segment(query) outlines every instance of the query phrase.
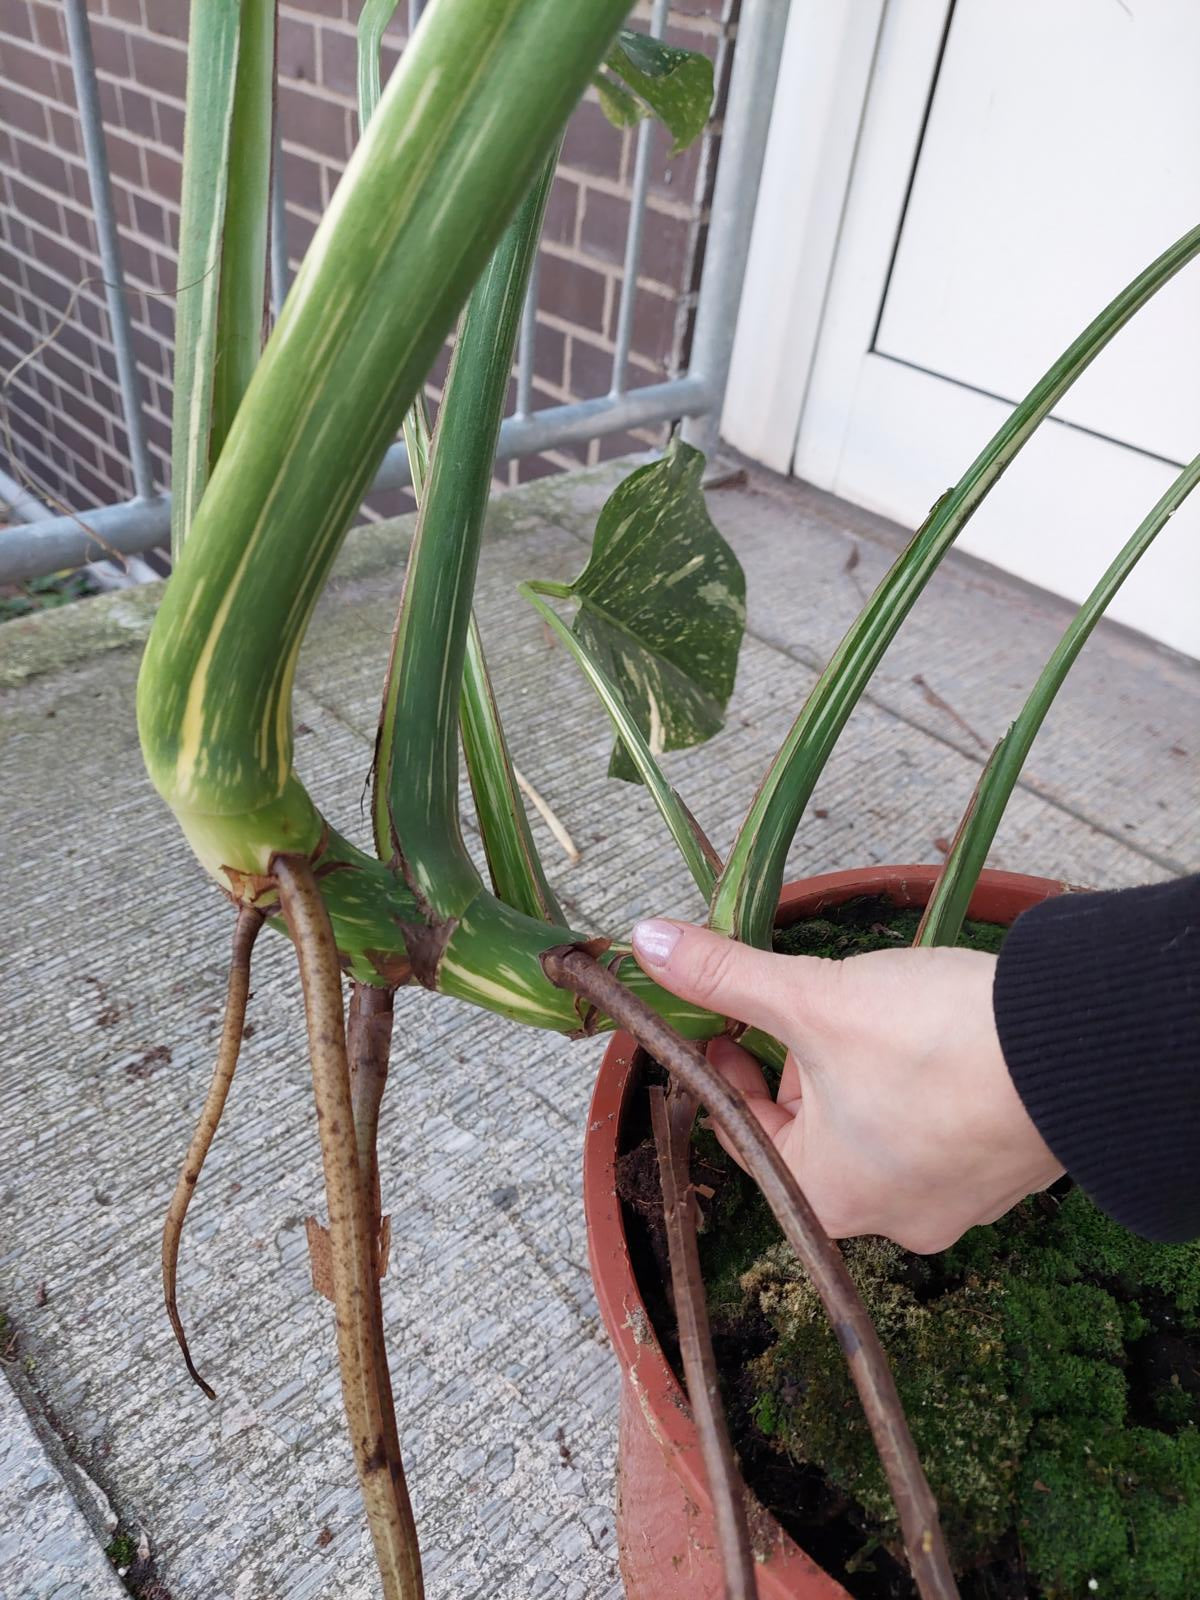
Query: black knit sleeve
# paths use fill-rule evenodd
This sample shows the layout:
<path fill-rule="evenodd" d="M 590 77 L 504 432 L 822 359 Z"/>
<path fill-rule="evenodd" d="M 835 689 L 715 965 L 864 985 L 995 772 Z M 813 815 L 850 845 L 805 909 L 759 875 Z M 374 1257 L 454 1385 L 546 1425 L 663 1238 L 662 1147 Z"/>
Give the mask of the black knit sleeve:
<path fill-rule="evenodd" d="M 1127 891 L 1067 895 L 1038 905 L 1015 921 L 1000 954 L 994 988 L 994 1006 L 1001 1047 L 1020 1097 L 1046 1143 L 1084 1190 L 1115 1220 L 1152 1240 L 1179 1242 L 1200 1236 L 1200 875 Z"/>

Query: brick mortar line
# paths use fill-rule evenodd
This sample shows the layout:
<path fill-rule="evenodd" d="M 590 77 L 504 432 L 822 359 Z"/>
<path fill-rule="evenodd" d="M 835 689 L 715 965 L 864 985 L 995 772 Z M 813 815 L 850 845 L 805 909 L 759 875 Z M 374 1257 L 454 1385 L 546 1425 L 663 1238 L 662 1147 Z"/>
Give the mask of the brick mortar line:
<path fill-rule="evenodd" d="M 576 183 L 582 191 L 594 190 L 612 199 L 630 201 L 632 185 L 575 165 L 565 160 L 556 168 L 556 174 Z M 690 223 L 701 219 L 704 208 L 697 205 L 693 200 L 675 199 L 649 187 L 646 193 L 646 208 L 655 214 Z"/>
<path fill-rule="evenodd" d="M 0 171 L 37 192 L 41 196 L 56 201 L 87 221 L 94 221 L 94 210 L 67 193 L 49 188 L 22 168 L 16 167 L 9 161 L 0 161 Z M 180 206 L 176 202 L 161 197 L 149 188 L 114 174 L 111 179 L 113 187 L 123 189 L 135 197 L 157 205 L 174 216 L 180 216 Z M 45 153 L 57 156 L 74 169 L 86 174 L 86 168 L 81 158 L 70 157 L 25 135 L 28 142 L 39 148 Z M 158 248 L 173 254 L 177 253 L 169 242 L 158 241 Z M 20 214 L 17 218 L 28 226 L 40 226 L 34 220 Z M 135 231 L 122 223 L 118 224 L 123 237 Z M 63 239 L 70 247 L 80 249 L 69 236 Z"/>
<path fill-rule="evenodd" d="M 64 99 L 49 98 L 34 87 L 0 74 L 0 87 L 14 89 L 45 109 L 59 112 L 67 116 L 78 128 L 81 124 L 77 106 Z M 105 130 L 152 149 L 158 153 L 181 160 L 181 152 L 178 147 L 164 142 L 153 135 L 137 132 L 123 125 L 115 125 L 105 120 Z M 132 80 L 110 80 L 118 87 L 135 89 L 152 101 L 155 107 L 166 106 L 175 111 L 185 111 L 184 101 L 163 93 L 151 86 Z M 82 164 L 84 158 L 76 151 L 67 152 L 60 146 L 53 146 L 55 153 L 68 157 Z M 46 59 L 52 59 L 63 65 L 69 66 L 68 58 L 48 55 Z M 19 130 L 15 130 L 24 137 L 34 137 Z M 0 42 L 6 37 L 0 33 Z"/>
<path fill-rule="evenodd" d="M 83 274 L 79 279 L 70 280 L 49 263 L 10 242 L 6 248 L 23 264 L 32 266 L 71 291 L 78 290 L 79 296 L 107 314 L 107 300 L 93 289 L 93 284 L 103 285 L 105 281 L 100 270 Z M 137 276 L 125 268 L 126 287 L 132 298 L 143 297 L 170 299 L 177 295 L 178 289 L 159 289 L 147 284 L 131 285 L 128 280 Z M 74 248 L 29 219 L 22 219 L 28 228 L 33 228 L 56 244 L 70 251 Z M 98 259 L 79 247 L 74 251 L 85 265 L 90 260 L 99 269 L 101 264 Z M 162 343 L 167 337 L 151 327 L 141 329 Z M 146 247 L 145 236 L 130 233 L 128 241 Z M 49 304 L 27 286 L 23 291 L 44 306 Z M 63 313 L 55 309 L 55 316 L 60 317 Z M 136 325 L 136 312 L 130 307 Z"/>
<path fill-rule="evenodd" d="M 30 355 L 29 350 L 20 350 L 13 343 L 7 334 L 0 334 L 0 339 L 16 356 L 16 365 L 21 366 L 21 371 L 16 371 L 10 367 L 10 373 L 5 378 L 5 388 L 14 384 L 36 398 L 41 398 L 22 379 L 34 362 L 25 359 Z M 99 377 L 116 395 L 121 393 L 114 379 L 108 378 L 99 364 L 95 366 L 89 366 L 69 350 L 51 341 L 51 347 L 65 360 L 78 368 L 83 377 L 89 379 Z M 71 380 L 59 376 L 51 371 L 50 375 L 51 381 L 62 384 Z M 99 412 L 105 409 L 93 396 L 93 404 Z M 42 339 L 38 339 L 37 344 L 42 344 Z M 42 354 L 39 349 L 37 354 Z M 90 432 L 89 428 L 84 432 Z"/>
<path fill-rule="evenodd" d="M 62 468 L 35 443 L 20 432 L 18 436 L 26 452 L 34 454 L 44 467 L 52 471 L 56 479 L 70 479 L 78 490 L 80 499 L 90 499 L 90 494 L 86 491 L 74 467 Z M 103 480 L 113 491 L 114 501 L 119 503 L 128 495 L 130 484 L 117 484 L 103 465 L 82 461 L 72 453 L 72 461 L 86 472 Z M 66 498 L 43 485 L 37 492 L 48 499 L 66 505 Z M 79 511 L 73 509 L 63 514 L 86 517 L 88 510 Z M 23 460 L 18 463 L 32 477 L 39 476 L 38 472 L 31 471 Z M 87 509 L 94 511 L 103 506 L 93 506 Z"/>
<path fill-rule="evenodd" d="M 572 246 L 562 245 L 552 240 L 542 240 L 540 247 L 542 252 L 570 265 L 587 267 L 612 283 L 624 281 L 624 271 L 622 265 L 608 262 L 596 257 L 587 256 Z M 679 292 L 676 288 L 639 272 L 636 281 L 639 288 L 645 287 L 665 298 L 673 297 Z"/>
<path fill-rule="evenodd" d="M 91 263 L 98 270 L 84 275 L 94 281 L 80 288 L 80 280 L 67 279 L 56 267 L 10 241 L 8 248 L 20 262 L 34 267 L 71 292 L 78 289 L 80 297 L 107 314 L 107 302 L 93 285 L 102 282 L 98 255 L 51 231 L 34 219 L 22 217 L 24 227 L 57 246 L 77 255 L 83 264 Z M 538 306 L 538 322 L 544 326 L 573 337 L 602 353 L 613 354 L 614 344 L 609 336 Z M 612 281 L 624 280 L 620 269 L 583 255 L 569 256 L 551 242 L 543 241 L 541 248 L 556 259 L 591 268 Z M 170 247 L 137 231 L 121 226 L 121 236 L 177 266 L 179 258 Z M 685 293 L 639 273 L 637 288 L 673 305 L 681 304 Z M 158 289 L 147 285 L 130 287 L 133 298 L 144 295 L 160 299 L 174 298 L 179 289 Z M 157 329 L 135 322 L 135 327 L 166 348 L 174 342 Z M 660 362 L 635 349 L 630 354 L 636 364 L 645 364 L 644 370 L 659 371 Z M 21 291 L 57 317 L 62 314 L 27 285 Z M 30 185 L 51 199 L 58 198 L 38 184 Z M 138 276 L 126 270 L 127 278 Z M 94 339 L 101 337 L 85 330 Z"/>
<path fill-rule="evenodd" d="M 5 334 L 0 340 L 16 356 L 13 365 L 4 377 L 5 388 L 15 387 L 33 399 L 44 403 L 44 399 L 33 386 L 31 379 L 26 377 L 32 365 L 27 359 L 29 352 L 20 350 Z M 77 398 L 81 398 L 108 421 L 109 413 L 100 401 L 72 387 L 74 379 L 63 378 L 47 368 L 43 376 L 61 392 L 65 385 Z M 96 375 L 94 370 L 88 368 L 64 351 L 64 355 L 73 362 L 85 379 Z M 93 438 L 101 437 L 84 423 L 76 421 L 74 415 L 65 419 Z M 109 440 L 106 447 L 115 448 Z M 101 372 L 102 381 L 108 383 Z M 113 394 L 118 392 L 114 386 Z"/>

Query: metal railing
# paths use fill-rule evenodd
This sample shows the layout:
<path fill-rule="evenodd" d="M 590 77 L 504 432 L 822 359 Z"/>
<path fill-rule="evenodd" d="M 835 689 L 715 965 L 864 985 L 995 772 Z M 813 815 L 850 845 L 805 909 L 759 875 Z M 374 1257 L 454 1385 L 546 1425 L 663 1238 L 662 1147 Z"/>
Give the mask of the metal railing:
<path fill-rule="evenodd" d="M 502 423 L 498 454 L 502 461 L 662 422 L 683 419 L 685 439 L 710 453 L 717 438 L 789 0 L 743 0 L 738 24 L 688 370 L 676 378 L 632 390 L 626 387 L 651 155 L 649 122 L 638 130 L 609 393 L 532 412 L 538 273 L 531 280 L 519 342 L 515 411 Z M 73 515 L 53 515 L 10 475 L 0 470 L 0 493 L 17 523 L 0 537 L 0 582 L 14 582 L 86 564 L 113 552 L 132 557 L 168 542 L 170 525 L 169 495 L 156 493 L 146 438 L 141 380 L 134 358 L 128 304 L 85 0 L 63 0 L 93 210 L 97 229 L 135 497 Z M 282 184 L 278 175 L 273 196 L 271 291 L 276 315 L 286 292 L 288 274 Z M 392 489 L 410 482 L 406 449 L 399 441 L 388 450 L 372 488 Z M 660 36 L 666 25 L 670 0 L 654 0 L 650 30 Z M 409 0 L 411 14 L 420 11 L 418 0 Z"/>

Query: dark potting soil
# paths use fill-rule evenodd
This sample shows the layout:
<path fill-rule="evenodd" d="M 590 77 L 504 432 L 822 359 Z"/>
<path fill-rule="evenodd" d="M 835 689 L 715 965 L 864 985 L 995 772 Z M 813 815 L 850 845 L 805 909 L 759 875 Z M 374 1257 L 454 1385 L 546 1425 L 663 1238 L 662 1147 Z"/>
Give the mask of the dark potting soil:
<path fill-rule="evenodd" d="M 878 1324 L 941 1512 L 965 1600 L 1193 1600 L 1200 1592 L 1200 1249 L 1149 1244 L 1117 1229 L 1065 1180 L 991 1227 L 975 1229 L 941 1257 L 917 1257 L 878 1239 L 845 1244 L 848 1265 Z M 859 1600 L 914 1600 L 883 1478 L 854 1391 L 819 1304 L 756 1189 L 701 1126 L 693 1136 L 692 1175 L 701 1195 L 701 1250 L 715 1348 L 730 1425 L 746 1482 L 788 1532 Z M 635 1275 L 664 1350 L 682 1383 L 648 1101 L 639 1093 L 625 1116 L 617 1177 Z M 910 943 L 919 917 L 880 900 L 860 900 L 779 932 L 777 949 L 837 958 Z M 1006 930 L 972 922 L 960 943 L 995 952 Z M 642 1057 L 643 1083 L 664 1081 L 658 1065 Z"/>

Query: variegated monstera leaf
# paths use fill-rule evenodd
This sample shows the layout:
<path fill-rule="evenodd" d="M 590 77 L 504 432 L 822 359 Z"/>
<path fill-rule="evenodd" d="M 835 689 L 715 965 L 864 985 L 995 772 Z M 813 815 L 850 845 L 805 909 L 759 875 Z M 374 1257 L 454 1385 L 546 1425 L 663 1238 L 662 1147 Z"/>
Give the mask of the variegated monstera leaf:
<path fill-rule="evenodd" d="M 701 484 L 705 457 L 676 438 L 663 459 L 634 471 L 611 495 L 600 514 L 589 561 L 570 589 L 580 606 L 572 626 L 581 643 L 617 687 L 655 754 L 702 743 L 720 729 L 733 685 L 745 619 L 745 579 L 740 563 L 708 515 Z M 617 741 L 610 760 L 609 775 L 632 781 L 640 780 L 622 744 Z"/>
<path fill-rule="evenodd" d="M 655 116 L 667 127 L 673 137 L 672 155 L 679 154 L 702 132 L 710 114 L 714 88 L 712 63 L 705 55 L 665 44 L 661 41 L 629 29 L 622 29 L 606 60 L 605 69 L 594 80 L 604 112 L 617 127 L 635 125 L 642 117 Z"/>

